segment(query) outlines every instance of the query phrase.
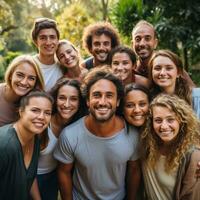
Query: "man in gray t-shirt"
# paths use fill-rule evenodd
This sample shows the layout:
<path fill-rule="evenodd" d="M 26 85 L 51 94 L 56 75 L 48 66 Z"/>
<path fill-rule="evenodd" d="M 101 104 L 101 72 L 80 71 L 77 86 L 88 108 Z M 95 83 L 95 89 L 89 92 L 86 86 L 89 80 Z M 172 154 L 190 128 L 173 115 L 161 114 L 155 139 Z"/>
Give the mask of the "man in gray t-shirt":
<path fill-rule="evenodd" d="M 138 158 L 138 135 L 137 130 L 131 127 L 127 128 L 123 119 L 116 114 L 120 109 L 120 98 L 123 97 L 123 87 L 120 81 L 106 68 L 96 68 L 91 70 L 85 78 L 83 86 L 83 93 L 86 97 L 89 114 L 73 124 L 65 128 L 60 136 L 59 141 L 54 153 L 55 158 L 59 161 L 58 174 L 62 199 L 97 199 L 122 200 L 126 195 L 130 199 L 135 199 L 140 179 L 140 172 Z M 125 184 L 125 178 L 127 172 L 127 187 Z M 72 172 L 73 168 L 73 179 L 72 178 Z"/>

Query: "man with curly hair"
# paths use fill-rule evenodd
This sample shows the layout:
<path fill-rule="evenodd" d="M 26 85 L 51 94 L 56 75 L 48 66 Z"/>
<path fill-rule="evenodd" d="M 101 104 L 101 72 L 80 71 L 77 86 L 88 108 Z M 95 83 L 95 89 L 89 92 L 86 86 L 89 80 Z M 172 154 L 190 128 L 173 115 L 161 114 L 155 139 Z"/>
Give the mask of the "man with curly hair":
<path fill-rule="evenodd" d="M 89 52 L 92 56 L 85 60 L 82 64 L 82 66 L 88 68 L 86 69 L 90 69 L 97 66 L 101 66 L 105 64 L 107 64 L 108 55 L 112 48 L 118 46 L 120 42 L 119 39 L 118 31 L 108 22 L 97 22 L 97 23 L 87 26 L 84 31 L 82 41 L 83 39 L 83 47 L 89 51 Z"/>

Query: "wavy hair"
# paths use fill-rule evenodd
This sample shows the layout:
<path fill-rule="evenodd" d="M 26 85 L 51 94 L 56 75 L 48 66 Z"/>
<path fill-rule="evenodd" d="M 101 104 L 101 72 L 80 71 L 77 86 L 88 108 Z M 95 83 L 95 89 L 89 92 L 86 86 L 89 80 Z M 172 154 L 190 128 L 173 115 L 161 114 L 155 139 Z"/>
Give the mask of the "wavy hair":
<path fill-rule="evenodd" d="M 154 167 L 157 161 L 160 156 L 160 148 L 163 144 L 162 140 L 158 137 L 154 130 L 153 125 L 153 111 L 152 113 L 154 107 L 159 106 L 167 108 L 171 111 L 174 112 L 178 119 L 180 127 L 179 132 L 175 139 L 169 146 L 169 151 L 166 157 L 165 168 L 167 172 L 177 168 L 185 154 L 192 146 L 199 145 L 200 137 L 200 122 L 197 118 L 192 109 L 186 102 L 175 95 L 160 94 L 154 99 L 150 105 L 150 111 L 146 121 L 145 127 L 141 135 L 141 139 L 142 153 L 143 159 L 147 161 L 150 166 Z"/>

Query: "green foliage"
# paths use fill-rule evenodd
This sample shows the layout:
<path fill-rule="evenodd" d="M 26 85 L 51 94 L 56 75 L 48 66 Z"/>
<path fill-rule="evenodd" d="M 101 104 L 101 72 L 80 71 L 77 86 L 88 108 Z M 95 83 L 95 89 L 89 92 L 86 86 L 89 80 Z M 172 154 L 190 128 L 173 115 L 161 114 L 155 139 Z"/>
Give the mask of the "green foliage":
<path fill-rule="evenodd" d="M 61 15 L 57 16 L 56 20 L 57 20 L 59 27 L 59 29 L 61 33 L 61 37 L 62 39 L 66 39 L 70 41 L 76 46 L 80 49 L 81 48 L 82 38 L 83 29 L 90 24 L 94 22 L 92 18 L 89 15 L 86 8 L 84 8 L 84 6 L 80 4 L 71 4 L 70 6 L 66 7 L 63 11 Z"/>

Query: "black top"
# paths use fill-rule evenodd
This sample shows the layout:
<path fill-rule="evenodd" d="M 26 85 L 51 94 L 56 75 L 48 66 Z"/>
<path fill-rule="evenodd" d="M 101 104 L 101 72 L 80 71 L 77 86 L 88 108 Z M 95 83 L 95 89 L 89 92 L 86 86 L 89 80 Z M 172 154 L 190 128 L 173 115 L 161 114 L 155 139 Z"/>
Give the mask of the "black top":
<path fill-rule="evenodd" d="M 22 149 L 21 144 L 19 140 L 16 132 L 12 124 L 10 124 L 0 128 L 0 199 L 5 200 L 28 200 L 29 198 L 30 191 L 34 178 L 36 177 L 38 160 L 40 149 L 39 143 L 39 139 L 35 135 L 35 141 L 32 159 L 28 168 L 26 168 L 24 161 Z"/>

